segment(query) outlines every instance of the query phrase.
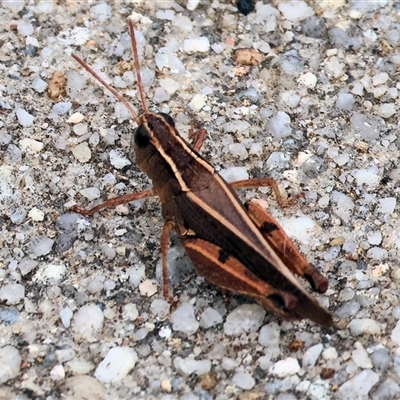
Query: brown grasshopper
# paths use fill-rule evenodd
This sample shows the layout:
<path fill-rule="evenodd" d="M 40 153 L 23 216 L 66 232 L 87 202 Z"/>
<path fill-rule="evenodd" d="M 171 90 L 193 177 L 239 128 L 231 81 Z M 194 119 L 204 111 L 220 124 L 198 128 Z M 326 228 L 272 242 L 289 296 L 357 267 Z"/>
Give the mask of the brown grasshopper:
<path fill-rule="evenodd" d="M 289 205 L 281 197 L 276 182 L 271 178 L 243 180 L 228 184 L 199 153 L 206 136 L 204 129 L 196 133 L 191 147 L 177 132 L 173 119 L 167 114 L 150 112 L 147 106 L 141 77 L 139 60 L 133 22 L 129 19 L 129 28 L 138 87 L 144 112 L 140 117 L 128 102 L 100 77 L 96 72 L 77 56 L 73 58 L 129 109 L 138 126 L 133 132 L 133 146 L 139 168 L 149 176 L 154 186 L 149 190 L 113 198 L 87 211 L 76 206 L 72 209 L 87 217 L 104 208 L 158 195 L 162 205 L 162 215 L 165 221 L 161 234 L 161 246 L 164 296 L 169 297 L 169 281 L 167 269 L 167 255 L 170 234 L 173 229 L 177 232 L 187 253 L 199 272 L 208 281 L 224 289 L 251 296 L 258 302 L 286 320 L 295 320 L 307 318 L 325 327 L 331 326 L 333 322 L 331 315 L 303 288 L 291 272 L 307 279 L 316 291 L 323 293 L 327 290 L 328 281 L 317 269 L 306 261 L 274 218 L 265 211 L 256 199 L 242 205 L 234 190 L 246 187 L 271 186 L 281 206 Z"/>

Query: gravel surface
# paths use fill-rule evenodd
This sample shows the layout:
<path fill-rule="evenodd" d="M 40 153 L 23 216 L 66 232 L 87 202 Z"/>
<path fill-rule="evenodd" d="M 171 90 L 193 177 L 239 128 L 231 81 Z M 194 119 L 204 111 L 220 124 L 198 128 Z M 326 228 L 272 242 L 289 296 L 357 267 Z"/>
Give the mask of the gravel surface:
<path fill-rule="evenodd" d="M 400 153 L 399 127 L 400 3 L 386 0 L 283 1 L 257 2 L 255 12 L 243 17 L 231 1 L 100 2 L 0 0 L 0 12 L 0 399 L 134 399 L 191 400 L 400 399 L 400 307 L 398 303 L 400 229 L 397 202 L 400 178 L 398 160 Z M 150 188 L 150 180 L 136 167 L 130 144 L 135 125 L 126 109 L 108 94 L 70 57 L 73 52 L 85 59 L 140 111 L 126 20 L 129 15 L 135 21 L 149 108 L 171 114 L 180 133 L 186 138 L 192 121 L 209 132 L 202 153 L 229 180 L 272 175 L 288 196 L 303 191 L 306 197 L 288 210 L 280 209 L 269 189 L 240 191 L 243 199 L 263 198 L 271 214 L 279 220 L 305 256 L 329 278 L 330 288 L 318 300 L 334 314 L 335 326 L 327 331 L 309 322 L 284 323 L 248 298 L 225 294 L 199 277 L 174 236 L 168 258 L 176 305 L 174 309 L 162 296 L 159 237 L 163 223 L 157 198 L 102 211 L 89 219 L 68 211 L 73 204 L 88 206 L 112 196 Z"/>

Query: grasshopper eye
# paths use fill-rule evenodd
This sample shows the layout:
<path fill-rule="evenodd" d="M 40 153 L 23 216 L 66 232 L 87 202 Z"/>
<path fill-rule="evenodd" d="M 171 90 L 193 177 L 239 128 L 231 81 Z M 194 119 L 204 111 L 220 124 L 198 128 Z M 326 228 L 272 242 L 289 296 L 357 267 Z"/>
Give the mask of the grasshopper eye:
<path fill-rule="evenodd" d="M 163 118 L 170 126 L 175 127 L 175 122 L 172 117 L 168 114 L 164 113 L 159 113 L 157 114 L 163 117 Z"/>
<path fill-rule="evenodd" d="M 137 146 L 141 148 L 145 147 L 149 144 L 150 140 L 150 135 L 148 130 L 144 125 L 140 125 L 136 130 L 134 134 L 134 141 Z"/>

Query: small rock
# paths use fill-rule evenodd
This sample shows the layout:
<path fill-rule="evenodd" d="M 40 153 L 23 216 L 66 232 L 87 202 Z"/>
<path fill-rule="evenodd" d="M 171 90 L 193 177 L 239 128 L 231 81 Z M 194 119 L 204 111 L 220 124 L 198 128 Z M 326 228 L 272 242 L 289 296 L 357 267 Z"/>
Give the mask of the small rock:
<path fill-rule="evenodd" d="M 178 372 L 185 376 L 192 375 L 190 374 L 202 375 L 209 372 L 211 369 L 211 360 L 195 360 L 194 355 L 191 355 L 186 358 L 178 357 L 174 358 L 174 366 Z"/>
<path fill-rule="evenodd" d="M 15 283 L 11 283 L 9 284 L 3 285 L 0 289 L 0 300 L 4 302 L 8 305 L 18 304 L 19 303 L 24 299 L 25 295 L 25 288 L 23 285 Z"/>
<path fill-rule="evenodd" d="M 92 201 L 99 198 L 101 194 L 99 188 L 95 187 L 89 187 L 79 191 L 80 194 L 89 200 Z"/>
<path fill-rule="evenodd" d="M 19 143 L 20 148 L 23 153 L 28 152 L 34 153 L 38 153 L 41 152 L 44 146 L 42 142 L 33 139 L 27 138 L 23 138 L 25 139 L 20 140 Z"/>
<path fill-rule="evenodd" d="M 361 319 L 354 319 L 348 324 L 348 328 L 352 334 L 357 336 L 364 334 L 381 335 L 381 327 L 379 323 L 372 319 L 366 318 Z M 398 336 L 399 340 L 398 344 L 400 345 L 400 335 Z M 400 332 L 400 323 L 398 323 L 399 329 L 399 334 Z M 393 338 L 393 332 L 392 334 L 392 340 Z"/>
<path fill-rule="evenodd" d="M 306 87 L 311 89 L 315 87 L 317 82 L 317 77 L 312 73 L 308 72 L 299 76 L 298 81 L 301 84 Z"/>
<path fill-rule="evenodd" d="M 117 169 L 121 169 L 128 165 L 132 164 L 131 163 L 120 150 L 116 149 L 114 149 L 110 151 L 109 155 L 110 159 L 110 163 Z"/>
<path fill-rule="evenodd" d="M 192 110 L 196 111 L 200 111 L 206 104 L 207 100 L 207 96 L 200 94 L 196 94 L 192 99 L 189 104 L 189 107 L 193 109 Z"/>
<path fill-rule="evenodd" d="M 302 367 L 305 368 L 314 367 L 323 349 L 323 345 L 320 343 L 318 344 L 313 346 L 308 349 L 307 349 L 302 358 Z"/>
<path fill-rule="evenodd" d="M 35 117 L 23 109 L 19 108 L 16 112 L 18 120 L 21 126 L 26 127 L 28 127 L 32 125 L 34 120 L 35 120 Z"/>
<path fill-rule="evenodd" d="M 76 376 L 73 376 L 66 379 L 64 388 L 65 392 L 72 394 L 69 396 L 70 400 L 86 400 L 88 399 L 105 400 L 108 398 L 107 391 L 103 385 L 99 381 L 92 377 L 82 374 L 76 374 Z"/>
<path fill-rule="evenodd" d="M 210 43 L 207 37 L 198 37 L 200 38 L 186 39 L 184 40 L 183 45 L 183 50 L 185 53 L 190 54 L 197 52 L 208 52 L 210 48 Z"/>
<path fill-rule="evenodd" d="M 65 370 L 63 366 L 64 365 L 57 365 L 53 367 L 50 372 L 50 378 L 55 381 L 59 381 L 64 379 L 65 377 Z"/>
<path fill-rule="evenodd" d="M 114 347 L 108 351 L 106 356 L 96 369 L 94 373 L 95 378 L 101 382 L 106 383 L 110 383 L 117 382 L 121 380 L 127 376 L 129 372 L 133 369 L 138 359 L 136 351 L 129 347 Z"/>
<path fill-rule="evenodd" d="M 272 322 L 262 327 L 259 334 L 258 342 L 262 345 L 266 347 L 273 346 L 279 346 L 280 342 L 280 327 L 276 322 Z"/>
<path fill-rule="evenodd" d="M 154 299 L 152 303 L 151 304 L 150 308 L 153 314 L 155 314 L 159 319 L 163 320 L 167 318 L 170 312 L 170 306 L 169 302 L 163 299 Z"/>
<path fill-rule="evenodd" d="M 35 207 L 31 209 L 28 214 L 28 217 L 35 221 L 43 221 L 44 219 L 44 212 Z"/>
<path fill-rule="evenodd" d="M 233 377 L 232 378 L 232 383 L 242 389 L 246 390 L 250 390 L 254 387 L 255 383 L 255 379 L 248 373 L 239 371 L 240 372 L 235 373 Z"/>
<path fill-rule="evenodd" d="M 196 319 L 194 309 L 192 305 L 188 303 L 185 303 L 180 306 L 171 314 L 171 319 L 172 327 L 174 331 L 180 331 L 190 335 L 196 332 L 199 327 L 199 323 Z"/>
<path fill-rule="evenodd" d="M 373 365 L 370 358 L 369 357 L 367 352 L 360 342 L 356 342 L 354 345 L 356 349 L 352 351 L 352 359 L 357 366 L 364 369 L 371 368 L 373 367 Z"/>
<path fill-rule="evenodd" d="M 128 320 L 130 321 L 134 321 L 138 318 L 139 314 L 136 304 L 130 303 L 126 304 L 125 304 L 122 309 L 122 314 L 123 318 Z"/>
<path fill-rule="evenodd" d="M 6 383 L 8 381 L 17 377 L 20 371 L 21 365 L 21 357 L 19 352 L 14 346 L 7 345 L 7 346 L 0 348 L 0 384 Z"/>
<path fill-rule="evenodd" d="M 200 317 L 200 324 L 202 327 L 207 329 L 215 325 L 222 323 L 222 317 L 219 312 L 214 309 L 210 307 L 207 307 L 203 312 Z"/>
<path fill-rule="evenodd" d="M 157 285 L 154 280 L 146 279 L 145 281 L 139 284 L 139 291 L 142 296 L 152 297 L 156 292 L 157 294 Z"/>
<path fill-rule="evenodd" d="M 234 310 L 228 315 L 224 324 L 224 333 L 231 336 L 238 336 L 242 334 L 242 333 L 255 332 L 260 328 L 264 319 L 266 312 L 260 305 L 256 304 L 245 304 L 238 307 Z"/>
<path fill-rule="evenodd" d="M 87 142 L 82 142 L 73 148 L 72 152 L 74 156 L 79 162 L 84 163 L 88 162 L 91 158 L 91 151 L 89 147 Z"/>
<path fill-rule="evenodd" d="M 300 366 L 297 359 L 296 359 L 292 357 L 288 357 L 288 358 L 281 360 L 277 362 L 269 368 L 269 373 L 279 378 L 283 378 L 294 375 L 295 374 L 300 371 Z"/>
<path fill-rule="evenodd" d="M 290 124 L 291 120 L 289 115 L 282 111 L 278 111 L 275 116 L 271 117 L 267 124 L 267 129 L 274 138 L 278 140 L 282 139 L 291 135 L 292 131 Z"/>
<path fill-rule="evenodd" d="M 97 336 L 103 327 L 104 318 L 102 310 L 96 304 L 91 304 L 82 306 L 74 315 L 72 328 L 74 332 L 82 338 L 90 342 L 97 340 Z"/>
<path fill-rule="evenodd" d="M 84 115 L 79 112 L 75 112 L 77 113 L 74 113 L 68 118 L 66 122 L 72 124 L 77 124 L 83 121 L 84 117 Z"/>
<path fill-rule="evenodd" d="M 341 400 L 350 400 L 366 398 L 368 394 L 371 389 L 379 380 L 378 374 L 371 370 L 364 370 L 351 379 L 350 379 L 341 386 L 337 392 L 337 398 Z"/>

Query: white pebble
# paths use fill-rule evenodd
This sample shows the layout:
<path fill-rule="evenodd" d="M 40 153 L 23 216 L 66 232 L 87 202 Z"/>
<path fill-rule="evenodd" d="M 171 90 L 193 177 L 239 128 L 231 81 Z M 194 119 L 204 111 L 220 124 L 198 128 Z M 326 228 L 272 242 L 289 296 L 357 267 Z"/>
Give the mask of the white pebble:
<path fill-rule="evenodd" d="M 110 5 L 105 2 L 100 2 L 91 7 L 90 12 L 93 17 L 100 23 L 104 23 L 108 21 L 109 21 L 112 16 L 112 9 Z"/>
<path fill-rule="evenodd" d="M 170 312 L 170 306 L 169 302 L 163 299 L 154 299 L 150 307 L 151 310 L 154 315 L 161 320 L 163 320 L 167 318 Z"/>
<path fill-rule="evenodd" d="M 195 10 L 200 2 L 200 0 L 188 0 L 186 6 L 186 8 L 190 11 L 191 11 Z"/>
<path fill-rule="evenodd" d="M 58 116 L 66 114 L 72 107 L 72 103 L 70 102 L 59 102 L 52 107 L 52 110 L 50 116 L 53 120 L 56 120 Z"/>
<path fill-rule="evenodd" d="M 165 102 L 168 102 L 170 99 L 170 95 L 161 87 L 157 87 L 154 92 L 153 101 L 157 104 Z"/>
<path fill-rule="evenodd" d="M 232 378 L 232 383 L 238 387 L 244 390 L 250 390 L 254 387 L 255 383 L 255 379 L 248 373 L 240 371 L 236 372 Z"/>
<path fill-rule="evenodd" d="M 28 250 L 34 257 L 38 257 L 46 255 L 50 253 L 53 245 L 55 241 L 43 235 L 40 236 L 37 236 L 32 238 L 30 241 L 27 246 Z"/>
<path fill-rule="evenodd" d="M 95 187 L 89 187 L 79 191 L 80 194 L 89 200 L 92 201 L 99 198 L 101 193 L 100 192 L 99 188 Z"/>
<path fill-rule="evenodd" d="M 377 114 L 383 118 L 389 118 L 395 114 L 397 113 L 397 111 L 395 103 L 382 103 L 384 104 L 380 104 L 377 108 Z"/>
<path fill-rule="evenodd" d="M 78 122 L 75 126 L 74 124 L 73 130 L 76 135 L 81 136 L 87 133 L 88 131 L 88 124 L 86 123 L 82 123 L 83 122 L 79 123 Z"/>
<path fill-rule="evenodd" d="M 388 197 L 379 200 L 379 204 L 376 210 L 378 212 L 386 214 L 391 214 L 393 213 L 396 206 L 396 203 L 397 201 L 395 197 Z"/>
<path fill-rule="evenodd" d="M 294 0 L 286 2 L 278 2 L 278 8 L 279 10 L 287 20 L 294 21 L 300 21 L 305 19 L 314 15 L 314 12 L 312 8 L 308 6 L 306 2 L 301 0 Z"/>
<path fill-rule="evenodd" d="M 282 111 L 278 111 L 275 116 L 271 117 L 267 124 L 267 130 L 275 139 L 279 140 L 284 138 L 288 136 L 292 133 L 292 129 L 290 125 L 291 120 L 289 115 Z"/>
<path fill-rule="evenodd" d="M 320 343 L 311 347 L 304 352 L 302 359 L 302 367 L 305 368 L 309 368 L 315 366 L 316 363 L 323 349 L 323 345 Z"/>
<path fill-rule="evenodd" d="M 381 72 L 372 77 L 372 82 L 374 86 L 377 86 L 386 83 L 389 78 L 389 77 L 388 73 L 384 72 Z"/>
<path fill-rule="evenodd" d="M 8 345 L 0 348 L 0 384 L 6 383 L 8 381 L 17 377 L 20 371 L 21 365 L 21 357 L 19 351 L 15 347 Z"/>
<path fill-rule="evenodd" d="M 34 207 L 29 211 L 28 216 L 30 218 L 34 221 L 43 221 L 44 217 L 44 213 L 43 211 L 38 209 L 39 208 Z"/>
<path fill-rule="evenodd" d="M 85 375 L 90 373 L 93 368 L 92 364 L 87 362 L 84 360 L 79 360 L 75 361 L 71 361 L 67 364 L 73 376 L 67 378 L 63 386 L 63 390 L 67 393 L 71 393 L 70 400 L 84 400 L 91 399 L 102 400 L 108 398 L 107 390 L 103 384 L 91 376 Z M 87 366 L 81 368 L 78 366 Z M 90 365 L 90 368 L 86 367 Z"/>
<path fill-rule="evenodd" d="M 32 35 L 33 31 L 34 33 L 34 28 L 32 24 L 28 22 L 24 21 L 19 21 L 17 25 L 17 30 L 19 34 L 25 36 Z"/>
<path fill-rule="evenodd" d="M 276 322 L 272 322 L 268 324 L 263 326 L 260 331 L 258 339 L 259 344 L 266 347 L 270 346 L 274 346 L 279 347 L 280 339 L 280 327 Z"/>
<path fill-rule="evenodd" d="M 324 360 L 334 360 L 338 358 L 338 354 L 335 348 L 333 347 L 329 347 L 331 348 L 326 349 L 322 352 L 322 356 Z"/>
<path fill-rule="evenodd" d="M 365 369 L 369 368 L 373 368 L 373 365 L 371 360 L 369 357 L 367 352 L 360 342 L 356 342 L 354 345 L 356 349 L 352 351 L 352 359 L 355 364 L 360 368 Z"/>
<path fill-rule="evenodd" d="M 391 336 L 392 341 L 398 346 L 400 346 L 400 320 L 399 320 L 396 325 L 395 327 L 392 331 Z"/>
<path fill-rule="evenodd" d="M 238 157 L 241 159 L 245 159 L 248 158 L 248 152 L 243 144 L 239 143 L 229 144 L 228 149 L 229 151 L 233 156 Z"/>
<path fill-rule="evenodd" d="M 87 288 L 90 293 L 98 293 L 102 291 L 104 287 L 104 285 L 105 277 L 102 275 L 97 275 L 90 279 Z"/>
<path fill-rule="evenodd" d="M 24 138 L 19 141 L 20 148 L 23 153 L 27 152 L 38 153 L 42 150 L 44 146 L 42 142 L 32 139 L 28 138 Z"/>
<path fill-rule="evenodd" d="M 217 54 L 219 54 L 223 52 L 224 51 L 224 47 L 222 43 L 215 43 L 211 45 L 212 50 Z"/>
<path fill-rule="evenodd" d="M 25 275 L 29 273 L 34 269 L 35 269 L 38 264 L 39 263 L 27 257 L 25 257 L 19 262 L 18 267 L 22 275 Z"/>
<path fill-rule="evenodd" d="M 279 378 L 283 378 L 294 375 L 295 374 L 300 371 L 300 366 L 297 359 L 292 357 L 288 357 L 288 358 L 281 360 L 277 362 L 269 368 L 269 373 Z"/>
<path fill-rule="evenodd" d="M 89 147 L 87 142 L 82 142 L 73 148 L 72 152 L 74 156 L 79 162 L 84 163 L 88 162 L 91 158 L 91 151 Z"/>
<path fill-rule="evenodd" d="M 106 383 L 111 383 L 120 381 L 127 376 L 129 372 L 133 369 L 138 359 L 136 351 L 129 347 L 114 347 L 108 351 L 107 355 L 101 362 L 96 369 L 94 373 L 95 378 L 101 382 Z"/>
<path fill-rule="evenodd" d="M 64 365 L 57 365 L 53 367 L 50 372 L 50 378 L 55 381 L 59 381 L 64 379 L 65 377 L 65 370 L 63 366 Z"/>
<path fill-rule="evenodd" d="M 343 400 L 358 399 L 367 398 L 368 394 L 371 389 L 379 380 L 379 375 L 373 371 L 368 369 L 362 371 L 354 377 L 350 379 L 341 386 L 336 393 L 337 393 L 337 400 Z"/>
<path fill-rule="evenodd" d="M 112 246 L 111 244 L 104 244 L 101 246 L 102 252 L 106 258 L 111 260 L 115 258 L 116 256 L 116 251 Z"/>
<path fill-rule="evenodd" d="M 222 317 L 219 312 L 214 309 L 210 307 L 207 307 L 203 312 L 200 317 L 200 326 L 207 329 L 215 325 L 222 323 Z"/>
<path fill-rule="evenodd" d="M 156 18 L 159 19 L 172 21 L 173 20 L 175 16 L 175 12 L 173 10 L 169 9 L 167 10 L 158 10 L 156 13 Z"/>
<path fill-rule="evenodd" d="M 381 334 L 381 327 L 379 323 L 372 319 L 366 318 L 362 318 L 364 319 L 352 319 L 348 325 L 348 328 L 352 334 L 357 336 L 360 335 L 364 334 L 379 335 Z M 399 336 L 399 346 L 400 344 L 400 334 Z M 399 333 L 400 331 L 400 323 L 399 325 Z"/>
<path fill-rule="evenodd" d="M 32 82 L 32 88 L 39 93 L 43 93 L 46 89 L 48 85 L 46 85 L 48 84 L 39 77 L 36 77 Z"/>
<path fill-rule="evenodd" d="M 173 331 L 180 331 L 186 333 L 187 335 L 191 335 L 197 331 L 199 327 L 199 323 L 195 316 L 195 311 L 192 305 L 188 303 L 184 303 L 175 310 L 171 315 L 170 320 L 172 324 Z"/>
<path fill-rule="evenodd" d="M 304 216 L 302 217 L 282 218 L 280 222 L 283 228 L 288 234 L 292 238 L 303 244 L 308 244 L 313 236 L 313 230 L 315 229 L 316 225 L 315 221 L 309 217 Z"/>
<path fill-rule="evenodd" d="M 246 167 L 231 167 L 222 170 L 218 173 L 228 182 L 234 182 L 242 180 L 249 179 L 249 174 L 247 171 Z"/>
<path fill-rule="evenodd" d="M 203 375 L 211 370 L 211 360 L 195 360 L 194 355 L 189 355 L 187 358 L 177 357 L 174 360 L 174 366 L 178 372 L 185 376 L 193 374 L 199 375 Z"/>
<path fill-rule="evenodd" d="M 117 169 L 121 169 L 128 165 L 132 164 L 131 163 L 122 152 L 118 149 L 114 149 L 110 151 L 109 155 L 110 159 L 110 163 Z"/>
<path fill-rule="evenodd" d="M 368 242 L 372 245 L 379 245 L 382 241 L 382 233 L 379 231 L 374 231 L 367 234 Z"/>
<path fill-rule="evenodd" d="M 157 285 L 153 280 L 147 279 L 146 280 L 139 284 L 139 291 L 142 296 L 152 297 L 156 292 L 157 294 Z"/>
<path fill-rule="evenodd" d="M 171 78 L 167 78 L 163 79 L 160 79 L 159 83 L 160 83 L 161 88 L 162 88 L 170 95 L 172 95 L 179 89 L 180 85 L 180 84 Z"/>
<path fill-rule="evenodd" d="M 84 115 L 79 112 L 76 112 L 71 115 L 66 122 L 72 124 L 76 124 L 82 122 L 84 118 Z"/>
<path fill-rule="evenodd" d="M 20 302 L 24 299 L 25 293 L 25 289 L 23 285 L 15 283 L 10 283 L 12 284 L 7 284 L 1 287 L 0 290 L 0 300 L 4 302 L 8 305 L 18 304 Z"/>
<path fill-rule="evenodd" d="M 62 323 L 65 328 L 69 328 L 73 314 L 72 310 L 67 306 L 66 306 L 62 308 L 59 313 L 60 317 Z"/>
<path fill-rule="evenodd" d="M 198 37 L 200 38 L 186 39 L 184 40 L 183 45 L 183 51 L 188 54 L 191 54 L 197 52 L 208 52 L 210 48 L 210 44 L 208 38 L 206 37 Z"/>
<path fill-rule="evenodd" d="M 207 96 L 200 94 L 196 94 L 192 99 L 189 104 L 189 107 L 193 109 L 192 110 L 196 111 L 200 111 L 206 104 L 207 100 Z"/>
<path fill-rule="evenodd" d="M 93 304 L 89 304 L 81 307 L 74 315 L 72 327 L 74 332 L 83 339 L 92 342 L 97 340 L 98 333 L 102 330 L 103 326 L 104 318 L 102 310 L 97 305 Z"/>
<path fill-rule="evenodd" d="M 242 333 L 255 332 L 260 328 L 264 319 L 266 312 L 263 307 L 257 304 L 245 304 L 240 306 L 235 309 L 228 315 L 224 324 L 224 334 L 232 336 L 240 336 Z"/>
<path fill-rule="evenodd" d="M 139 317 L 139 313 L 136 304 L 130 303 L 126 304 L 125 304 L 122 309 L 122 314 L 123 318 L 128 320 L 130 321 L 134 321 Z"/>
<path fill-rule="evenodd" d="M 280 102 L 285 105 L 291 108 L 293 108 L 297 107 L 301 99 L 301 97 L 293 90 L 285 90 L 280 93 Z"/>
<path fill-rule="evenodd" d="M 370 188 L 374 188 L 378 186 L 380 182 L 381 178 L 379 172 L 379 170 L 377 166 L 371 166 L 371 167 L 363 169 L 356 169 L 351 171 L 351 175 L 356 179 L 358 187 L 359 186 L 365 185 Z"/>
<path fill-rule="evenodd" d="M 145 277 L 145 268 L 144 264 L 138 264 L 133 267 L 128 268 L 126 272 L 129 277 L 129 283 L 135 287 L 137 287 Z M 123 255 L 125 252 L 125 250 L 123 250 Z"/>
<path fill-rule="evenodd" d="M 74 358 L 75 358 L 76 354 L 76 353 L 72 348 L 68 347 L 66 348 L 60 349 L 55 351 L 55 353 L 57 357 L 57 359 L 60 364 L 69 361 Z"/>
<path fill-rule="evenodd" d="M 317 82 L 317 78 L 314 73 L 307 72 L 307 73 L 300 75 L 298 79 L 298 82 L 302 85 L 306 87 L 311 89 L 314 88 Z"/>
<path fill-rule="evenodd" d="M 342 193 L 335 191 L 331 192 L 331 201 L 333 204 L 333 212 L 340 218 L 344 221 L 348 221 L 350 219 L 353 210 L 355 206 L 352 198 Z"/>
<path fill-rule="evenodd" d="M 355 100 L 353 95 L 350 93 L 339 93 L 338 97 L 336 101 L 336 107 L 340 110 L 345 111 L 349 111 L 353 109 L 354 104 Z"/>
<path fill-rule="evenodd" d="M 59 263 L 55 264 L 47 264 L 43 265 L 40 267 L 40 271 L 38 273 L 38 279 L 40 279 L 44 281 L 48 281 L 48 283 L 55 284 L 55 285 L 61 282 L 63 279 L 67 271 L 66 265 L 62 263 Z"/>

